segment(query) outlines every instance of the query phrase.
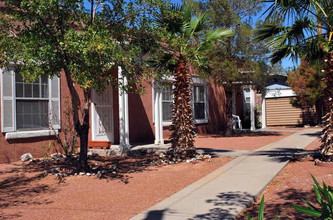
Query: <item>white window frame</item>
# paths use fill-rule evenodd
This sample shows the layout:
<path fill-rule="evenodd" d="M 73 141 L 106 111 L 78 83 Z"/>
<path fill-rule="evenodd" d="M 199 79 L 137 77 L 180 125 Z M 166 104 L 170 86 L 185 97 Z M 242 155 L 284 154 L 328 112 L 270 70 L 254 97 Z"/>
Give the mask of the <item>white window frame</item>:
<path fill-rule="evenodd" d="M 16 83 L 17 85 L 16 78 L 16 74 L 14 70 L 14 78 L 13 87 L 14 91 L 13 98 L 15 109 L 15 110 L 17 110 L 17 101 L 47 101 L 48 109 L 48 119 L 49 123 L 47 124 L 50 124 L 50 118 L 49 120 L 50 110 L 50 85 L 51 81 L 49 78 L 47 83 L 48 89 L 47 87 L 48 97 L 44 98 L 38 97 L 18 97 L 16 95 Z M 15 120 L 14 129 L 17 132 L 34 131 L 36 130 L 40 131 L 44 130 L 48 130 L 50 129 L 45 127 L 45 128 L 36 129 L 30 128 L 17 130 L 17 111 L 16 111 L 15 111 L 13 115 L 14 115 Z M 42 90 L 41 81 L 40 83 L 41 78 L 39 78 L 39 91 L 41 95 Z M 22 82 L 18 82 L 21 84 L 26 84 L 24 81 Z M 32 88 L 32 96 L 33 96 L 33 86 Z M 23 88 L 23 95 L 24 93 L 24 86 Z"/>
<path fill-rule="evenodd" d="M 205 119 L 192 119 L 194 120 L 194 124 L 207 124 L 208 122 L 209 113 L 208 92 L 208 81 L 205 79 L 203 79 L 196 75 L 192 75 L 192 80 L 193 84 L 191 90 L 192 88 L 192 97 L 194 93 L 193 88 L 193 86 L 203 86 L 205 90 L 204 94 L 205 106 Z M 172 83 L 174 80 L 173 76 L 168 78 L 160 82 Z M 172 123 L 172 121 L 162 121 L 162 126 L 170 126 Z M 154 98 L 155 90 L 154 86 L 153 85 L 152 92 L 152 100 L 154 104 L 155 100 L 155 96 Z M 155 110 L 154 105 L 152 105 L 153 107 L 153 123 L 155 123 L 154 118 L 155 120 L 154 114 L 155 116 Z M 192 99 L 193 117 L 195 117 L 194 114 L 194 106 L 193 97 Z M 158 101 L 162 102 L 162 99 Z M 163 112 L 160 113 L 163 114 Z M 172 87 L 173 89 L 173 84 Z"/>
<path fill-rule="evenodd" d="M 163 103 L 169 102 L 167 103 L 173 104 L 173 93 L 172 91 L 174 87 L 172 83 L 172 82 L 169 81 L 167 82 L 164 81 L 164 83 L 169 83 L 171 87 L 171 94 L 172 100 L 163 100 L 163 95 L 161 95 L 161 101 L 162 105 L 161 105 L 163 108 Z M 163 126 L 167 126 L 172 124 L 172 123 L 171 119 L 170 121 L 164 121 L 163 118 L 163 109 L 161 113 L 162 115 L 162 124 Z M 163 88 L 161 89 L 163 90 Z M 163 93 L 163 91 L 161 92 Z"/>
<path fill-rule="evenodd" d="M 57 78 L 58 82 L 58 94 L 56 94 L 56 98 L 53 97 L 52 92 L 52 81 L 50 77 L 48 80 L 48 98 L 36 98 L 32 97 L 27 98 L 21 97 L 16 98 L 16 75 L 14 66 L 8 67 L 8 69 L 13 72 L 12 75 L 12 98 L 13 106 L 12 110 L 13 122 L 13 131 L 5 131 L 1 130 L 2 133 L 5 133 L 5 139 L 11 139 L 30 138 L 34 137 L 53 136 L 58 134 L 60 128 L 61 120 L 61 115 L 60 111 L 61 107 L 60 92 L 60 77 Z M 16 110 L 17 100 L 41 100 L 48 101 L 48 119 L 50 124 L 52 120 L 52 116 L 51 111 L 52 111 L 51 104 L 52 101 L 59 101 L 59 124 L 51 128 L 51 124 L 48 128 L 43 129 L 17 130 L 16 114 Z M 4 119 L 3 110 L 3 103 L 1 106 L 1 114 L 2 124 Z M 1 81 L 3 80 L 3 71 L 4 70 L 0 69 Z M 2 91 L 1 98 L 3 99 L 2 95 L 3 93 L 3 88 L 1 88 L 1 93 Z"/>

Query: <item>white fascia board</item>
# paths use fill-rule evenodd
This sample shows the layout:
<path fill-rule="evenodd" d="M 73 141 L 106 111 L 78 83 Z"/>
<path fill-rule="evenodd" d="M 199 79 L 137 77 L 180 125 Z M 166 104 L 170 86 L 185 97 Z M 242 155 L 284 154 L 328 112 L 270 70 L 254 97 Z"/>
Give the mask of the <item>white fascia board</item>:
<path fill-rule="evenodd" d="M 33 131 L 23 131 L 11 132 L 7 132 L 5 137 L 7 140 L 10 139 L 21 139 L 26 138 L 41 137 L 50 136 L 54 136 L 58 134 L 58 130 L 37 130 Z"/>
<path fill-rule="evenodd" d="M 293 90 L 289 89 L 276 89 L 274 90 L 266 90 L 266 93 L 265 98 L 271 98 L 288 97 L 292 97 L 296 96 L 296 95 Z"/>

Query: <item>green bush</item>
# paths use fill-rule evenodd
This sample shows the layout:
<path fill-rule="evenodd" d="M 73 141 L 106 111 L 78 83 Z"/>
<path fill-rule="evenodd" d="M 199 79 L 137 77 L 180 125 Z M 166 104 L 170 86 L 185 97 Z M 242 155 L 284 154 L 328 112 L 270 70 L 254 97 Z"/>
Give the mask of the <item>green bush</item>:
<path fill-rule="evenodd" d="M 292 206 L 296 211 L 325 220 L 332 220 L 333 218 L 333 191 L 331 187 L 327 185 L 326 185 L 324 181 L 322 186 L 321 186 L 313 175 L 311 175 L 314 182 L 313 184 L 314 190 L 316 197 L 316 203 L 318 204 L 318 208 L 309 202 L 303 199 L 304 203 L 309 207 L 293 206 Z"/>

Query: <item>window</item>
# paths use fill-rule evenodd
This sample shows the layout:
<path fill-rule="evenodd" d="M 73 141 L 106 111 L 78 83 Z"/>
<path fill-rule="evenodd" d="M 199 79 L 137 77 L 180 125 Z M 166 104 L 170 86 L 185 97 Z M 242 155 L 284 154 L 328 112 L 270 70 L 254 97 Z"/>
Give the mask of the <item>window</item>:
<path fill-rule="evenodd" d="M 20 75 L 15 73 L 15 67 L 7 67 L 9 68 L 0 69 L 1 83 L 1 132 L 6 132 L 6 139 L 8 138 L 33 137 L 49 135 L 55 132 L 36 132 L 26 133 L 30 130 L 34 131 L 38 129 L 48 131 L 51 125 L 53 129 L 60 129 L 60 82 L 59 77 L 55 76 L 51 78 L 46 77 L 42 77 L 34 82 L 30 83 L 25 83 Z"/>
<path fill-rule="evenodd" d="M 198 120 L 205 119 L 206 119 L 206 110 L 207 106 L 206 101 L 206 90 L 205 86 L 199 86 L 195 85 L 194 87 L 193 85 L 193 96 L 194 114 L 194 119 Z"/>
<path fill-rule="evenodd" d="M 162 118 L 164 122 L 171 121 L 172 117 L 172 112 L 173 98 L 172 89 L 172 85 L 171 83 L 163 86 L 162 91 Z"/>
<path fill-rule="evenodd" d="M 208 110 L 207 97 L 207 88 L 204 84 L 200 85 L 194 85 L 192 88 L 192 93 L 193 97 L 192 101 L 193 107 L 193 116 L 196 123 L 206 123 L 208 118 L 208 113 L 207 115 Z M 162 120 L 164 124 L 170 123 L 172 119 L 173 99 L 172 84 L 170 83 L 164 83 L 159 90 L 161 94 L 161 98 L 160 102 L 162 103 Z"/>
<path fill-rule="evenodd" d="M 15 78 L 15 85 L 16 93 L 15 91 L 16 101 L 16 130 L 37 129 L 49 128 L 48 115 L 49 117 L 48 109 L 49 99 L 48 86 L 48 78 L 45 76 L 29 84 L 24 82 L 22 76 L 16 73 Z"/>

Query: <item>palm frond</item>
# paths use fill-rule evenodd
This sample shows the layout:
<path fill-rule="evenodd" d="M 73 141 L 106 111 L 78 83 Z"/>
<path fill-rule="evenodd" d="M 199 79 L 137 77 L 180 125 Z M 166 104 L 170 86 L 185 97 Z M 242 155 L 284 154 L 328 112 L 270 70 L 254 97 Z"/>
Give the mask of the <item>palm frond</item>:
<path fill-rule="evenodd" d="M 304 59 L 310 63 L 321 63 L 324 57 L 325 57 L 325 53 L 321 47 L 322 41 L 320 38 L 321 37 L 316 36 L 307 40 L 301 47 L 301 51 L 300 52 Z"/>
<path fill-rule="evenodd" d="M 155 22 L 157 26 L 165 28 L 167 32 L 174 34 L 178 34 L 182 32 L 182 28 L 184 23 L 183 10 L 184 12 L 183 8 L 184 7 L 179 4 L 169 4 L 171 5 L 167 8 L 161 9 L 160 13 L 156 14 L 154 18 Z"/>
<path fill-rule="evenodd" d="M 255 35 L 256 36 L 255 39 L 257 41 L 262 41 L 268 39 L 285 32 L 287 28 L 288 27 L 278 25 L 270 24 L 266 24 L 264 25 L 263 25 L 259 28 L 256 30 Z"/>
<path fill-rule="evenodd" d="M 207 25 L 209 21 L 208 18 L 210 17 L 210 13 L 209 12 L 205 12 L 205 13 L 200 14 L 196 17 L 192 18 L 188 23 L 186 22 L 183 27 L 183 32 L 185 37 L 190 37 L 196 35 L 196 33 L 203 31 Z"/>
<path fill-rule="evenodd" d="M 224 38 L 229 37 L 234 35 L 234 32 L 232 30 L 228 29 L 218 28 L 220 29 L 216 29 L 207 33 L 206 37 L 206 41 L 215 41 L 222 40 Z"/>
<path fill-rule="evenodd" d="M 279 47 L 278 49 L 274 51 L 270 57 L 272 65 L 273 64 L 275 64 L 282 60 L 284 58 L 290 57 L 295 60 L 297 60 L 297 50 L 295 50 L 295 47 L 291 46 L 284 45 L 284 46 Z"/>

